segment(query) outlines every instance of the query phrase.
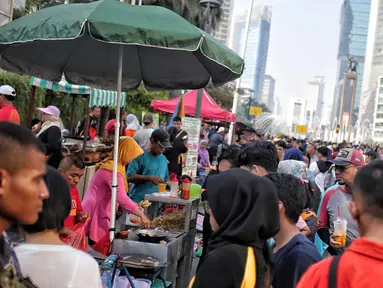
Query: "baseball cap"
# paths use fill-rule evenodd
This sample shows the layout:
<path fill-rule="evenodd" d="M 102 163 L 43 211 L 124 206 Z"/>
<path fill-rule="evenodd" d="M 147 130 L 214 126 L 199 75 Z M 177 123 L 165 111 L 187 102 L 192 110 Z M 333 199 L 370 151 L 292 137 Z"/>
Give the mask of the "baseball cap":
<path fill-rule="evenodd" d="M 380 153 L 376 152 L 372 150 L 371 150 L 367 152 L 363 155 L 369 156 L 373 159 L 377 159 L 380 160 L 381 158 L 381 157 Z"/>
<path fill-rule="evenodd" d="M 11 96 L 16 97 L 16 92 L 14 88 L 8 85 L 3 85 L 1 86 L 0 87 L 0 94 L 3 95 Z"/>
<path fill-rule="evenodd" d="M 143 123 L 145 124 L 149 124 L 153 123 L 153 118 L 151 113 L 148 113 L 144 115 L 143 119 Z"/>
<path fill-rule="evenodd" d="M 334 160 L 326 161 L 327 165 L 329 163 L 334 164 L 337 166 L 346 166 L 351 164 L 354 165 L 359 166 L 361 167 L 365 165 L 365 162 L 363 157 L 360 151 L 354 148 L 347 148 L 345 149 L 341 149 L 338 154 Z"/>
<path fill-rule="evenodd" d="M 60 115 L 60 110 L 55 106 L 52 105 L 44 108 L 37 108 L 36 110 L 44 114 L 50 115 L 55 117 L 59 117 Z"/>
<path fill-rule="evenodd" d="M 219 127 L 218 131 L 216 132 L 218 133 L 225 132 L 225 128 L 223 127 Z"/>
<path fill-rule="evenodd" d="M 152 132 L 151 139 L 158 143 L 162 148 L 171 148 L 172 146 L 169 139 L 169 134 L 165 131 L 161 129 L 157 129 Z"/>

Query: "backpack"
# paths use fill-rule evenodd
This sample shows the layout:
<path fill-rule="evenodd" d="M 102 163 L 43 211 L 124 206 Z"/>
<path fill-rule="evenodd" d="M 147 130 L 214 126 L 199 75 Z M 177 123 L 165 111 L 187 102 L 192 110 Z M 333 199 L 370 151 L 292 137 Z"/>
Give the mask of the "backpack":
<path fill-rule="evenodd" d="M 324 191 L 326 191 L 326 190 L 334 185 L 335 185 L 336 181 L 335 172 L 335 167 L 334 165 L 330 167 L 330 168 L 326 173 L 324 181 Z"/>
<path fill-rule="evenodd" d="M 37 288 L 39 287 L 35 286 L 29 278 L 19 278 L 17 275 L 15 270 L 13 266 L 8 266 L 10 267 L 4 268 L 0 267 L 0 287 L 5 288 Z"/>

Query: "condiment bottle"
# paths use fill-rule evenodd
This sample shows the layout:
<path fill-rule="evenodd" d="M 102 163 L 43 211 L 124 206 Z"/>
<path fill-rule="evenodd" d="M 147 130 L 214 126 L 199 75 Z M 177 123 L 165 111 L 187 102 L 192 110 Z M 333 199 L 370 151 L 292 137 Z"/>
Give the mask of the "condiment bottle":
<path fill-rule="evenodd" d="M 191 199 L 190 198 L 190 186 L 191 184 L 188 178 L 185 178 L 183 181 L 182 190 L 183 188 L 182 195 L 182 199 L 187 200 Z"/>
<path fill-rule="evenodd" d="M 176 178 L 175 174 L 172 174 L 170 178 L 171 183 L 170 186 L 170 198 L 178 198 L 178 189 L 179 185 L 177 177 Z"/>

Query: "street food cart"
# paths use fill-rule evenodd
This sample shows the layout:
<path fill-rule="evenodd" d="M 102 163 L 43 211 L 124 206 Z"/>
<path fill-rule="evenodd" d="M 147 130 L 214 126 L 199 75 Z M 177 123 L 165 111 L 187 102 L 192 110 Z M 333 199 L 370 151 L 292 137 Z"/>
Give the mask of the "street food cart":
<path fill-rule="evenodd" d="M 143 255 L 146 257 L 151 257 L 158 260 L 160 264 L 156 269 L 146 269 L 148 270 L 129 268 L 129 272 L 132 276 L 149 278 L 151 280 L 158 278 L 172 283 L 174 287 L 185 288 L 189 282 L 194 250 L 193 250 L 196 231 L 196 226 L 198 207 L 200 200 L 199 196 L 188 200 L 159 196 L 161 193 L 145 196 L 145 200 L 150 201 L 151 205 L 145 208 L 145 213 L 152 222 L 152 226 L 163 228 L 156 231 L 166 231 L 166 236 L 160 242 L 150 239 L 140 240 L 141 236 L 137 235 L 142 231 L 138 229 L 136 232 L 130 231 L 127 239 L 115 239 L 112 248 L 112 253 L 117 253 L 125 257 L 131 253 Z M 169 214 L 160 213 L 167 209 L 172 210 Z M 174 215 L 178 219 L 174 221 L 170 220 Z"/>

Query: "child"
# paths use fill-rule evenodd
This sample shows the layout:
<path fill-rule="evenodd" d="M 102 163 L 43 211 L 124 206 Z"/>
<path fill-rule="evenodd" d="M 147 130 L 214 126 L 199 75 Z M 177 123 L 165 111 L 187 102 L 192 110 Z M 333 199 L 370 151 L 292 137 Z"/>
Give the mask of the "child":
<path fill-rule="evenodd" d="M 85 172 L 85 165 L 84 161 L 80 158 L 76 156 L 65 156 L 60 163 L 58 170 L 62 175 L 64 177 L 70 188 L 71 200 L 72 203 L 70 213 L 68 217 L 64 223 L 64 228 L 61 234 L 70 234 L 74 225 L 80 222 L 85 222 L 89 215 L 87 212 L 84 212 L 81 203 L 78 190 L 76 186 Z"/>

